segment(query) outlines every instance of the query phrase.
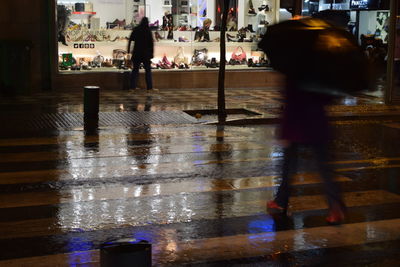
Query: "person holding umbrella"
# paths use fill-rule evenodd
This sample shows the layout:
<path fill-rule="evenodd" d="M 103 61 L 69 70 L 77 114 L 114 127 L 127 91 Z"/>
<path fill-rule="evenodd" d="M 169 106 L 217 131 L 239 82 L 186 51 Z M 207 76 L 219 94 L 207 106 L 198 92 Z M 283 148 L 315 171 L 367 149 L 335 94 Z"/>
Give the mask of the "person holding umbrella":
<path fill-rule="evenodd" d="M 310 147 L 314 152 L 329 208 L 327 222 L 331 224 L 339 224 L 344 221 L 346 207 L 342 199 L 340 188 L 334 181 L 332 171 L 328 165 L 329 143 L 332 139 L 332 133 L 328 121 L 325 106 L 331 102 L 335 96 L 345 95 L 352 91 L 363 90 L 369 84 L 364 80 L 365 74 L 366 58 L 350 33 L 329 23 L 325 20 L 313 18 L 303 18 L 305 19 L 287 21 L 268 27 L 267 32 L 258 46 L 265 51 L 271 63 L 272 67 L 286 75 L 286 85 L 284 93 L 285 105 L 280 127 L 280 139 L 283 140 L 284 154 L 282 169 L 282 180 L 274 200 L 267 202 L 267 209 L 270 214 L 285 214 L 287 210 L 290 196 L 290 178 L 296 171 L 299 148 Z"/>
<path fill-rule="evenodd" d="M 273 213 L 280 212 L 285 213 L 288 207 L 290 192 L 290 178 L 296 172 L 298 155 L 300 149 L 304 147 L 309 147 L 313 150 L 319 171 L 320 175 L 324 182 L 324 189 L 327 197 L 329 208 L 329 214 L 326 219 L 329 223 L 336 224 L 341 223 L 344 219 L 345 205 L 342 199 L 338 185 L 334 183 L 332 172 L 328 164 L 328 144 L 332 137 L 325 109 L 325 106 L 331 102 L 332 98 L 314 92 L 300 91 L 298 82 L 295 79 L 287 78 L 286 82 L 285 99 L 285 105 L 280 128 L 280 136 L 284 149 L 284 159 L 282 167 L 282 180 L 274 200 L 267 203 L 268 212 Z"/>

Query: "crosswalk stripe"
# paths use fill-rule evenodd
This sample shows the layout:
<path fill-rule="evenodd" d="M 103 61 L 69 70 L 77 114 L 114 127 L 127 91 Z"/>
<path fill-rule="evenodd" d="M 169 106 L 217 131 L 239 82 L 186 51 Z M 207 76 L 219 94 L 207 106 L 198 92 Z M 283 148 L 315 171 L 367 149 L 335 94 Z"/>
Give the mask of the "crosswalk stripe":
<path fill-rule="evenodd" d="M 121 165 L 121 163 L 115 164 L 109 161 L 106 168 L 102 163 L 102 159 L 89 159 L 85 163 L 85 165 L 67 166 L 62 169 L 62 166 L 58 169 L 14 171 L 4 172 L 0 172 L 0 185 L 5 184 L 18 184 L 57 181 L 81 180 L 94 178 L 99 179 L 106 178 L 104 173 L 112 173 L 114 178 L 139 175 L 146 175 L 154 173 L 161 175 L 171 174 L 171 167 L 174 171 L 174 175 L 181 173 L 192 173 L 194 168 L 198 166 L 214 164 L 229 163 L 251 162 L 256 161 L 268 161 L 277 160 L 274 158 L 255 158 L 251 159 L 231 160 L 209 161 L 203 161 L 201 160 L 181 163 L 177 162 L 171 163 L 145 163 L 137 162 L 133 159 L 125 165 Z M 345 168 L 338 168 L 334 171 L 356 171 L 366 169 L 374 169 L 397 168 L 400 166 L 396 164 L 387 165 L 383 162 L 381 165 L 367 166 L 357 166 Z M 385 158 L 388 161 L 397 159 L 395 158 Z M 369 162 L 374 163 L 373 158 Z M 91 167 L 89 160 L 93 162 Z M 352 163 L 352 160 L 347 163 Z"/>
<path fill-rule="evenodd" d="M 360 167 L 344 168 L 339 168 L 335 170 L 337 171 L 345 172 L 350 171 L 359 171 L 366 170 L 381 169 L 398 168 L 400 167 L 400 164 L 388 164 L 390 165 L 372 166 L 364 166 Z"/>
<path fill-rule="evenodd" d="M 220 152 L 255 150 L 265 150 L 265 147 L 251 142 L 236 142 L 227 144 L 209 143 L 206 145 L 198 145 L 191 144 L 183 145 L 183 144 L 174 146 L 170 145 L 165 145 L 141 146 L 129 148 L 120 146 L 116 146 L 100 148 L 98 153 L 88 153 L 82 146 L 72 149 L 64 149 L 60 152 L 34 152 L 12 153 L 1 153 L 0 163 L 13 162 L 27 162 L 71 160 L 79 160 L 105 158 L 121 158 L 132 158 L 140 156 L 147 156 L 151 153 L 151 156 L 160 155 L 182 154 Z"/>
<path fill-rule="evenodd" d="M 153 265 L 158 266 L 162 266 L 172 262 L 176 264 L 182 264 L 190 262 L 204 262 L 270 255 L 288 252 L 297 252 L 317 249 L 320 248 L 336 248 L 366 244 L 396 240 L 400 238 L 400 219 L 393 219 L 391 220 L 385 220 L 341 225 L 340 227 L 330 226 L 319 227 L 304 229 L 231 236 L 177 242 L 173 240 L 165 240 L 165 242 L 153 244 Z M 99 250 L 91 250 L 87 251 L 78 251 L 70 253 L 16 259 L 0 261 L 0 266 L 15 267 L 27 266 L 44 267 L 53 266 L 64 267 L 76 265 L 95 266 L 99 266 L 100 259 Z"/>
<path fill-rule="evenodd" d="M 241 235 L 212 238 L 177 243 L 172 245 L 167 243 L 166 247 L 156 246 L 155 253 L 156 262 L 161 265 L 170 262 L 177 264 L 187 262 L 201 262 L 205 261 L 233 259 L 249 257 L 253 257 L 278 253 L 309 250 L 320 248 L 328 248 L 348 246 L 395 240 L 400 238 L 400 219 L 387 220 L 350 224 L 346 224 L 339 227 L 329 226 L 287 231 L 256 234 Z M 173 247 L 173 249 L 168 249 L 168 247 Z"/>
<path fill-rule="evenodd" d="M 102 206 L 100 202 L 98 206 L 94 206 L 89 203 L 81 203 L 73 204 L 68 207 L 61 207 L 55 217 L 50 218 L 8 222 L 0 222 L 0 239 L 49 235 L 59 234 L 69 232 L 114 229 L 126 227 L 134 227 L 148 225 L 162 225 L 166 224 L 190 222 L 194 220 L 212 219 L 231 218 L 243 216 L 251 216 L 257 214 L 265 214 L 265 205 L 266 201 L 273 198 L 273 192 L 269 191 L 259 195 L 261 196 L 256 201 L 240 200 L 235 203 L 228 203 L 224 204 L 224 210 L 223 214 L 216 214 L 215 210 L 209 206 L 208 202 L 199 207 L 192 207 L 188 204 L 182 209 L 179 205 L 181 199 L 171 204 L 167 199 L 164 205 L 160 203 L 158 208 L 163 210 L 163 216 L 156 211 L 145 214 L 141 213 L 144 203 L 129 203 L 133 206 L 127 213 L 119 212 L 115 213 L 114 206 L 109 207 L 109 210 L 102 208 L 103 220 L 96 221 L 98 211 Z M 348 192 L 343 194 L 345 203 L 349 207 L 356 207 L 385 204 L 396 203 L 400 203 L 400 196 L 383 190 L 370 190 L 372 191 Z M 292 197 L 290 200 L 290 212 L 295 213 L 319 210 L 323 210 L 327 208 L 325 197 L 321 195 L 314 195 L 312 196 L 304 196 Z M 187 211 L 191 211 L 191 216 L 187 215 Z M 183 195 L 182 200 L 186 199 Z"/>
<path fill-rule="evenodd" d="M 175 172 L 192 172 L 194 167 L 227 163 L 237 163 L 261 161 L 268 162 L 282 159 L 279 157 L 261 157 L 236 159 L 214 160 L 196 160 L 189 162 L 172 162 L 174 163 L 167 162 L 161 163 L 151 162 L 137 162 L 133 156 L 128 157 L 124 156 L 122 157 L 111 157 L 105 158 L 101 157 L 87 158 L 85 160 L 85 164 L 77 164 L 82 162 L 82 158 L 73 159 L 69 159 L 67 164 L 65 166 L 60 166 L 59 170 L 66 167 L 71 172 L 77 172 L 80 174 L 89 172 L 85 171 L 80 171 L 85 169 L 94 168 L 98 169 L 106 165 L 110 167 L 110 172 L 114 168 L 119 171 L 123 171 L 124 168 L 130 168 L 129 173 L 124 175 L 131 175 L 134 173 L 140 175 L 146 174 L 148 169 L 153 173 L 156 172 L 160 174 L 165 174 L 169 172 L 172 165 Z M 344 164 L 365 163 L 374 164 L 374 166 L 366 166 L 373 169 L 386 168 L 387 162 L 399 160 L 397 158 L 382 158 L 378 159 L 356 160 L 342 161 L 336 162 L 332 160 L 331 164 Z M 357 170 L 365 166 L 353 166 L 355 167 L 341 168 L 338 170 L 345 171 Z M 8 176 L 10 172 L 0 172 L 0 184 L 4 183 L 2 176 Z M 262 151 L 263 147 L 255 147 L 253 148 Z M 121 163 L 122 159 L 126 162 Z M 119 159 L 118 163 L 116 159 Z"/>
<path fill-rule="evenodd" d="M 177 143 L 181 142 L 185 143 L 189 140 L 201 140 L 202 142 L 211 141 L 215 141 L 218 136 L 216 128 L 212 127 L 213 128 L 203 129 L 200 131 L 189 131 L 174 129 L 176 131 L 159 131 L 155 130 L 150 133 L 137 133 L 131 134 L 124 131 L 110 133 L 104 132 L 97 136 L 85 136 L 83 130 L 74 132 L 76 134 L 63 135 L 52 137 L 17 138 L 0 138 L 0 147 L 15 146 L 55 145 L 62 145 L 68 143 L 72 144 L 93 143 L 99 142 L 99 139 L 103 139 L 117 143 L 121 143 L 121 140 L 125 141 L 150 141 L 157 142 L 164 141 L 170 143 Z M 233 130 L 224 131 L 224 141 L 253 141 L 257 140 L 250 136 L 242 135 L 240 129 L 236 128 Z M 265 143 L 269 143 L 272 141 L 265 140 Z"/>
<path fill-rule="evenodd" d="M 257 177 L 214 179 L 205 178 L 201 179 L 194 179 L 162 183 L 156 183 L 141 185 L 110 186 L 104 187 L 103 185 L 87 188 L 83 188 L 80 186 L 66 190 L 62 190 L 46 192 L 7 193 L 0 194 L 0 208 L 24 207 L 28 206 L 49 205 L 61 203 L 79 202 L 86 201 L 100 201 L 122 199 L 128 199 L 140 197 L 173 195 L 183 193 L 193 193 L 223 191 L 228 191 L 254 189 L 272 188 L 279 185 L 278 176 L 261 176 Z M 294 185 L 308 185 L 321 183 L 318 174 L 310 173 L 304 173 L 294 176 L 292 183 Z M 337 176 L 336 180 L 340 182 L 351 181 L 349 178 L 342 176 Z"/>

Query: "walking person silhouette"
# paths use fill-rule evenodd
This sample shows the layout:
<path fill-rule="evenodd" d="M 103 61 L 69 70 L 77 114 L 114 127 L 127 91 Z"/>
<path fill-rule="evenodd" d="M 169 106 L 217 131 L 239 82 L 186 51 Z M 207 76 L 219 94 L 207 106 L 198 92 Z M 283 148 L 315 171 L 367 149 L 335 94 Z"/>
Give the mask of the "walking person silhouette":
<path fill-rule="evenodd" d="M 133 29 L 129 39 L 128 46 L 128 52 L 131 53 L 131 42 L 134 42 L 134 46 L 131 59 L 133 64 L 133 69 L 131 75 L 131 89 L 136 90 L 139 73 L 139 69 L 142 62 L 145 70 L 145 77 L 147 88 L 147 90 L 152 90 L 153 88 L 151 68 L 151 60 L 153 57 L 154 52 L 154 48 L 153 39 L 151 31 L 149 27 L 149 22 L 147 17 L 143 17 L 139 25 Z"/>
<path fill-rule="evenodd" d="M 342 200 L 340 189 L 334 181 L 332 171 L 328 163 L 329 153 L 328 144 L 332 136 L 325 108 L 330 102 L 332 98 L 321 94 L 300 90 L 298 81 L 286 78 L 285 105 L 280 128 L 280 139 L 283 140 L 284 152 L 284 160 L 282 168 L 282 180 L 274 200 L 267 203 L 267 209 L 270 214 L 279 213 L 286 213 L 288 207 L 290 192 L 290 181 L 291 177 L 297 170 L 299 149 L 303 147 L 308 147 L 312 149 L 314 153 L 320 175 L 323 181 L 324 189 L 328 203 L 329 209 L 329 213 L 326 219 L 329 224 L 340 224 L 344 219 L 345 204 Z"/>
<path fill-rule="evenodd" d="M 303 147 L 311 148 L 314 153 L 320 176 L 322 180 L 329 209 L 326 221 L 331 224 L 339 224 L 344 221 L 346 208 L 342 199 L 340 187 L 334 181 L 333 173 L 329 164 L 329 144 L 332 139 L 332 134 L 325 109 L 328 104 L 336 97 L 368 88 L 370 78 L 365 77 L 368 72 L 368 65 L 365 57 L 353 36 L 340 26 L 336 26 L 326 20 L 318 18 L 302 18 L 304 19 L 286 21 L 269 27 L 259 46 L 266 52 L 273 68 L 286 75 L 286 84 L 284 92 L 284 99 L 285 103 L 280 128 L 280 139 L 283 140 L 284 154 L 282 169 L 282 180 L 274 200 L 267 202 L 267 211 L 271 214 L 286 214 L 290 195 L 290 178 L 297 170 L 299 149 Z"/>

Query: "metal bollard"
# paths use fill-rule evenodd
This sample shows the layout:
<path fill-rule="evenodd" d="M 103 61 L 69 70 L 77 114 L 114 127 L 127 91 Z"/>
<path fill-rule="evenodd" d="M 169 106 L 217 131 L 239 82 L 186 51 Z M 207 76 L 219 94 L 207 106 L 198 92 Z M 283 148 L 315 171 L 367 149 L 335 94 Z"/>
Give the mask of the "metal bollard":
<path fill-rule="evenodd" d="M 99 94 L 100 88 L 97 86 L 85 86 L 84 89 L 84 125 L 85 135 L 93 135 L 97 134 L 99 117 Z"/>
<path fill-rule="evenodd" d="M 85 86 L 84 89 L 84 115 L 85 119 L 94 120 L 98 120 L 99 108 L 99 94 L 100 88 L 97 86 Z"/>
<path fill-rule="evenodd" d="M 102 244 L 100 250 L 100 266 L 103 267 L 152 267 L 151 252 L 151 244 L 146 241 L 138 241 L 134 239 L 122 239 Z"/>

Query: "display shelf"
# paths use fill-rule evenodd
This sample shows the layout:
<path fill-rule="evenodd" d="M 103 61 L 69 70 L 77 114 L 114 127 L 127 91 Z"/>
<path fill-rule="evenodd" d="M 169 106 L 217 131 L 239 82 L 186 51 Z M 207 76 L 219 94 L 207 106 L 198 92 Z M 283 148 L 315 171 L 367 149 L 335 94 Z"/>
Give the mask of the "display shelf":
<path fill-rule="evenodd" d="M 73 15 L 96 15 L 96 12 L 72 12 Z"/>
<path fill-rule="evenodd" d="M 164 41 L 160 41 L 158 42 L 154 42 L 155 46 L 167 46 L 180 47 L 178 46 L 187 47 L 197 47 L 195 48 L 202 47 L 206 47 L 204 48 L 212 47 L 219 48 L 220 46 L 220 42 L 184 42 Z M 257 42 L 226 42 L 226 46 L 229 47 L 235 47 L 239 46 L 246 47 L 252 47 L 257 45 Z"/>
<path fill-rule="evenodd" d="M 172 5 L 162 5 L 162 7 L 167 8 L 172 8 Z"/>
<path fill-rule="evenodd" d="M 102 67 L 98 68 L 94 68 L 90 70 L 59 70 L 60 73 L 65 74 L 76 74 L 83 73 L 110 72 L 121 73 L 130 72 L 133 70 L 129 69 L 125 70 L 116 68 L 117 67 Z M 161 72 L 169 72 L 174 71 L 174 72 L 197 71 L 214 71 L 220 69 L 218 68 L 208 68 L 205 66 L 190 66 L 189 69 L 180 69 L 176 68 L 170 69 L 152 69 L 152 71 Z M 226 64 L 226 67 L 225 65 L 226 70 L 260 70 L 271 69 L 271 67 L 249 67 L 245 64 L 241 65 L 232 65 Z M 145 71 L 144 69 L 140 69 L 139 72 L 144 73 Z"/>

